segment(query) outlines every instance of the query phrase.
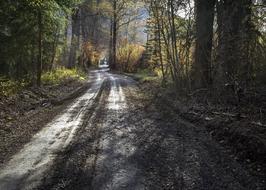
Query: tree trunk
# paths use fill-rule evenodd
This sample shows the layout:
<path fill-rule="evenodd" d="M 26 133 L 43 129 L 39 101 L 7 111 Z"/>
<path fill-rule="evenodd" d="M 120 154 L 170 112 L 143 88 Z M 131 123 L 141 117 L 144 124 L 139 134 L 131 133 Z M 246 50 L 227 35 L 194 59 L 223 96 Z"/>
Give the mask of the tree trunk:
<path fill-rule="evenodd" d="M 180 74 L 179 61 L 177 47 L 176 42 L 177 44 L 177 40 L 176 35 L 177 37 L 176 30 L 175 19 L 175 15 L 174 4 L 173 6 L 174 1 L 172 0 L 170 1 L 171 15 L 171 24 L 170 24 L 172 29 L 171 30 L 172 47 L 173 51 L 173 56 L 175 63 L 175 69 L 177 73 L 177 77 L 179 73 L 180 76 Z"/>
<path fill-rule="evenodd" d="M 36 78 L 37 86 L 41 86 L 41 82 L 42 68 L 42 14 L 40 9 L 38 12 L 38 53 L 39 53 L 38 57 L 37 74 Z"/>
<path fill-rule="evenodd" d="M 59 38 L 60 33 L 59 35 L 60 32 L 58 28 L 57 30 L 54 37 L 52 48 L 52 54 L 50 64 L 48 68 L 49 71 L 52 70 L 52 69 L 54 65 L 55 60 L 57 52 L 57 49 Z"/>
<path fill-rule="evenodd" d="M 111 66 L 111 69 L 115 70 L 116 68 L 116 56 L 117 46 L 116 48 L 117 44 L 117 4 L 116 0 L 114 0 L 113 3 L 113 11 L 114 11 L 113 15 L 112 32 L 112 52 L 111 57 L 112 55 L 111 63 L 110 68 Z"/>
<path fill-rule="evenodd" d="M 235 0 L 224 0 L 219 2 L 218 7 L 218 33 L 219 37 L 218 56 L 218 60 L 220 67 L 220 80 L 224 83 L 238 83 L 240 79 L 244 81 L 248 82 L 250 78 L 251 66 L 249 59 L 249 52 L 250 31 L 251 10 L 252 0 L 233 1 Z"/>
<path fill-rule="evenodd" d="M 79 14 L 79 9 L 72 17 L 72 36 L 71 41 L 70 52 L 68 64 L 67 68 L 73 68 L 75 66 L 77 55 L 77 51 L 79 48 L 79 37 L 80 31 Z"/>
<path fill-rule="evenodd" d="M 158 7 L 156 1 L 154 4 L 154 14 L 156 19 L 157 27 L 157 34 L 158 40 L 157 38 L 158 46 L 158 51 L 160 63 L 162 75 L 162 84 L 164 85 L 166 81 L 165 75 L 165 71 L 164 67 L 162 51 L 161 33 L 163 29 L 162 30 L 160 19 Z"/>
<path fill-rule="evenodd" d="M 109 47 L 109 63 L 110 67 L 111 67 L 113 59 L 113 22 L 111 19 L 110 26 L 110 32 Z"/>
<path fill-rule="evenodd" d="M 194 74 L 194 83 L 195 87 L 199 88 L 204 87 L 210 87 L 212 84 L 212 67 L 211 63 L 212 51 L 213 29 L 214 16 L 215 0 L 208 0 L 210 1 L 202 0 L 197 0 L 196 2 L 195 0 L 196 10 L 196 44 L 195 57 Z"/>

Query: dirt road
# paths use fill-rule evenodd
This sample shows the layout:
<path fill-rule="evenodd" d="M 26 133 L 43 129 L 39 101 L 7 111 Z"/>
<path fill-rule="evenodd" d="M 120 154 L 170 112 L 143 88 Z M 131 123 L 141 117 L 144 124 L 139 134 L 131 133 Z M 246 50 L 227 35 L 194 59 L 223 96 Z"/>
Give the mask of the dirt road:
<path fill-rule="evenodd" d="M 154 104 L 148 104 L 133 80 L 127 77 L 98 70 L 90 73 L 92 84 L 91 88 L 82 96 L 74 101 L 64 112 L 59 115 L 41 131 L 18 153 L 0 170 L 0 190 L 41 189 L 45 190 L 52 189 L 82 189 L 104 190 L 111 189 L 117 190 L 124 189 L 128 190 L 157 189 L 211 189 L 224 189 L 229 190 L 234 189 L 238 190 L 243 189 L 254 190 L 265 189 L 264 182 L 253 177 L 221 147 L 211 139 L 205 129 L 191 124 L 162 110 Z"/>

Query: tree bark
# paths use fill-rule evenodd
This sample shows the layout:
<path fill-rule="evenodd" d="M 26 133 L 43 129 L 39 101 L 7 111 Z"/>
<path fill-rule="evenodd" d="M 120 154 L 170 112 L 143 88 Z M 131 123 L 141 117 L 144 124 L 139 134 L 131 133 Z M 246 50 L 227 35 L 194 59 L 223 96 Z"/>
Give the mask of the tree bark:
<path fill-rule="evenodd" d="M 41 86 L 41 82 L 42 68 L 42 14 L 40 9 L 38 12 L 38 51 L 39 55 L 38 56 L 37 73 L 37 81 L 36 79 L 37 86 Z"/>
<path fill-rule="evenodd" d="M 157 28 L 157 34 L 158 40 L 157 38 L 158 46 L 158 51 L 160 63 L 162 75 L 162 84 L 164 85 L 166 81 L 165 75 L 165 71 L 164 67 L 162 51 L 161 33 L 163 29 L 162 29 L 160 20 L 159 16 L 159 12 L 157 4 L 157 2 L 155 2 L 154 5 L 154 14 L 156 18 Z"/>
<path fill-rule="evenodd" d="M 244 81 L 247 83 L 250 79 L 251 74 L 250 73 L 252 68 L 249 59 L 249 51 L 250 53 L 249 45 L 251 32 L 250 30 L 251 26 L 250 22 L 251 18 L 251 10 L 252 0 L 243 0 L 239 1 L 229 0 L 224 0 L 219 2 L 218 7 L 218 34 L 219 38 L 218 55 L 218 60 L 220 67 L 220 80 L 224 83 L 232 83 L 239 82 L 239 80 Z"/>
<path fill-rule="evenodd" d="M 77 57 L 77 51 L 79 48 L 79 41 L 80 29 L 79 14 L 79 10 L 77 10 L 77 11 L 72 17 L 72 36 L 71 41 L 70 52 L 68 64 L 67 68 L 73 68 L 75 65 Z"/>
<path fill-rule="evenodd" d="M 116 68 L 116 61 L 117 45 L 117 4 L 116 0 L 113 0 L 113 12 L 112 33 L 112 48 L 111 61 L 110 65 L 111 69 L 115 70 Z"/>
<path fill-rule="evenodd" d="M 213 28 L 214 16 L 215 4 L 215 0 L 208 0 L 210 1 L 202 0 L 197 0 L 196 2 L 195 0 L 196 10 L 196 44 L 195 55 L 194 74 L 194 83 L 195 87 L 199 88 L 206 87 L 210 87 L 212 84 L 212 66 L 211 62 L 212 52 Z"/>
<path fill-rule="evenodd" d="M 111 66 L 112 65 L 113 55 L 113 22 L 111 19 L 110 26 L 110 32 L 109 47 L 109 65 Z"/>

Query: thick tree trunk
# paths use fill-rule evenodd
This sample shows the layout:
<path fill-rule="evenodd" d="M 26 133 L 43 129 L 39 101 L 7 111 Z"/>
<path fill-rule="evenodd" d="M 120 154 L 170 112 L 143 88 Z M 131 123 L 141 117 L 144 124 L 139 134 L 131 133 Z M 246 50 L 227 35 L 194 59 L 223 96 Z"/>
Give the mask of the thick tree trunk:
<path fill-rule="evenodd" d="M 249 61 L 249 52 L 250 31 L 251 10 L 252 0 L 243 0 L 239 1 L 229 0 L 224 0 L 219 2 L 218 7 L 218 33 L 219 37 L 218 58 L 219 63 L 220 67 L 220 80 L 224 83 L 231 83 L 240 82 L 237 80 L 241 79 L 243 81 L 248 81 L 250 77 L 251 68 L 251 64 Z"/>
<path fill-rule="evenodd" d="M 197 0 L 196 2 L 195 0 L 196 6 L 196 47 L 195 54 L 194 77 L 194 85 L 197 87 L 208 87 L 212 85 L 212 63 L 211 65 L 212 50 L 213 28 L 214 16 L 215 0 L 208 0 L 210 1 L 202 0 Z"/>

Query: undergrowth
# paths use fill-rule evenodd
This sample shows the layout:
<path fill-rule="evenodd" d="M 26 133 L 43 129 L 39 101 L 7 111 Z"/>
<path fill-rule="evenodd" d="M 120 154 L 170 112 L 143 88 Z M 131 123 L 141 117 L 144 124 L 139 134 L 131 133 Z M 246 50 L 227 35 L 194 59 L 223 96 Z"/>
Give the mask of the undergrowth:
<path fill-rule="evenodd" d="M 17 81 L 10 79 L 1 79 L 0 82 L 0 96 L 10 96 L 15 94 L 26 87 L 26 86 L 30 85 L 28 84 L 30 83 L 25 80 L 21 81 Z"/>
<path fill-rule="evenodd" d="M 148 69 L 141 69 L 143 70 L 139 70 L 135 73 L 131 74 L 128 75 L 134 76 L 133 77 L 142 82 L 157 81 L 161 80 L 160 79 L 160 78 L 157 74 L 152 71 L 151 71 Z"/>
<path fill-rule="evenodd" d="M 85 72 L 84 72 L 79 69 L 75 68 L 75 69 L 58 68 L 52 71 L 48 72 L 47 72 L 42 75 L 42 84 L 45 85 L 54 85 L 59 84 L 69 79 L 73 80 L 84 81 L 86 77 L 86 76 Z M 0 77 L 0 96 L 5 97 L 14 95 L 32 84 L 33 83 L 29 80 L 22 80 L 18 81 L 13 79 L 9 79 L 5 77 Z"/>
<path fill-rule="evenodd" d="M 49 72 L 48 72 L 42 75 L 42 81 L 44 85 L 48 85 L 59 84 L 64 81 L 68 79 L 78 80 L 81 81 L 85 80 L 86 76 L 86 74 L 82 71 L 79 69 L 75 68 L 73 69 L 59 68 Z"/>

